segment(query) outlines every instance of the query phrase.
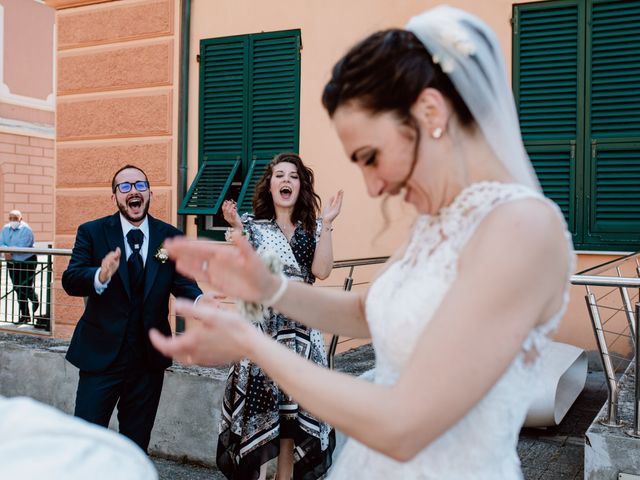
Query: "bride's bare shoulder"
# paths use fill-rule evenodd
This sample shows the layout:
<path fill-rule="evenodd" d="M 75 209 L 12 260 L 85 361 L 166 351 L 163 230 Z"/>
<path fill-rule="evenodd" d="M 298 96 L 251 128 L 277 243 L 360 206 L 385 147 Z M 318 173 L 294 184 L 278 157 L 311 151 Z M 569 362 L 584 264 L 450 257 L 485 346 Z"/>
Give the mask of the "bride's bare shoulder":
<path fill-rule="evenodd" d="M 560 262 L 567 266 L 570 253 L 570 243 L 567 238 L 566 225 L 561 215 L 560 210 L 544 198 L 525 198 L 504 203 L 493 209 L 480 224 L 469 244 L 469 249 L 472 256 L 493 250 L 497 254 L 527 254 L 533 263 L 538 258 L 544 258 L 548 261 L 555 262 Z"/>

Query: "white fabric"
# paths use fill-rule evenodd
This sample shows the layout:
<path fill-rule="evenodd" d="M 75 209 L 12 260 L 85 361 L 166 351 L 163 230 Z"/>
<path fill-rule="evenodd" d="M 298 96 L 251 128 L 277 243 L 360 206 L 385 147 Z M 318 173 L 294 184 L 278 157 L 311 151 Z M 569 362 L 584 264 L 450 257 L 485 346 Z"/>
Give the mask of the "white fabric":
<path fill-rule="evenodd" d="M 106 283 L 101 283 L 99 279 L 99 278 L 101 271 L 101 267 L 99 267 L 96 271 L 94 275 L 94 288 L 97 294 L 100 295 L 105 291 L 108 286 L 110 282 L 111 278 L 107 279 Z"/>
<path fill-rule="evenodd" d="M 418 217 L 408 246 L 403 258 L 393 264 L 372 284 L 366 300 L 366 314 L 376 354 L 375 383 L 389 385 L 396 381 L 413 351 L 417 340 L 457 276 L 458 260 L 460 253 L 483 219 L 498 205 L 523 199 L 535 198 L 552 206 L 561 218 L 559 209 L 537 192 L 523 185 L 482 182 L 471 185 L 461 192 L 451 204 L 436 215 L 422 215 Z M 519 431 L 538 386 L 539 362 L 525 363 L 523 354 L 534 345 L 539 352 L 550 341 L 547 335 L 558 325 L 568 300 L 567 287 L 562 308 L 553 317 L 530 332 L 517 356 L 507 370 L 485 397 L 451 428 L 421 451 L 414 459 L 405 463 L 397 462 L 353 440 L 349 440 L 331 473 L 331 479 L 390 479 L 485 480 L 492 479 L 509 480 L 522 478 L 516 448 Z M 567 285 L 573 266 L 567 264 Z M 567 241 L 570 247 L 570 237 L 567 232 Z"/>
<path fill-rule="evenodd" d="M 540 354 L 540 372 L 542 383 L 536 393 L 535 398 L 530 407 L 524 423 L 525 427 L 539 427 L 556 426 L 560 423 L 583 389 L 586 381 L 588 367 L 587 354 L 583 349 L 567 344 L 556 342 L 551 342 Z"/>
<path fill-rule="evenodd" d="M 127 438 L 109 430 L 67 415 L 54 408 L 24 397 L 8 398 L 0 396 L 0 477 L 4 480 L 88 480 L 157 480 L 157 474 L 151 462 L 140 448 Z"/>
<path fill-rule="evenodd" d="M 446 6 L 439 6 L 414 17 L 407 24 L 406 29 L 414 33 L 431 54 L 433 59 L 449 77 L 472 114 L 490 147 L 515 180 L 540 191 L 540 187 L 522 142 L 518 119 L 500 45 L 493 31 L 478 18 L 462 10 Z"/>

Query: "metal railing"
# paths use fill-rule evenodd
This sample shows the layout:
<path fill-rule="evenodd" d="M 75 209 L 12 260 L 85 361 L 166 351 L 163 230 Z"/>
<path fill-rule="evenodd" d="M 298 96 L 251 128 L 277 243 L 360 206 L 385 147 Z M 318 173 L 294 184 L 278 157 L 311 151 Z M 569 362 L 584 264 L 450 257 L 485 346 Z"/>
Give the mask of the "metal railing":
<path fill-rule="evenodd" d="M 634 423 L 627 433 L 635 437 L 640 437 L 639 409 L 640 405 L 640 384 L 638 380 L 638 366 L 639 359 L 637 346 L 640 342 L 640 330 L 637 325 L 640 314 L 640 298 L 638 293 L 640 285 L 640 251 L 577 273 L 571 279 L 572 285 L 583 285 L 586 289 L 585 298 L 602 366 L 605 373 L 608 392 L 606 417 L 600 420 L 602 424 L 612 427 L 621 427 L 625 424 L 619 418 L 618 409 L 620 390 L 618 376 L 622 374 L 630 361 L 635 360 L 635 402 Z M 615 298 L 618 291 L 619 300 Z M 635 308 L 631 306 L 635 300 Z"/>
<path fill-rule="evenodd" d="M 49 248 L 34 248 L 0 247 L 0 254 L 4 257 L 0 259 L 0 328 L 15 328 L 36 333 L 50 333 L 52 313 L 53 258 L 56 254 L 70 255 L 71 250 L 60 250 Z M 18 255 L 20 260 L 15 259 L 14 255 Z M 30 255 L 23 260 L 23 255 Z"/>
<path fill-rule="evenodd" d="M 370 258 L 343 260 L 334 262 L 333 271 L 340 269 L 347 268 L 350 270 L 344 280 L 342 288 L 346 291 L 351 291 L 354 285 L 354 281 L 353 275 L 356 268 L 360 267 L 376 265 L 380 265 L 387 261 L 388 257 L 370 257 Z M 339 340 L 339 336 L 333 335 L 330 342 L 328 350 L 328 364 L 330 369 L 334 369 L 335 365 L 335 356 Z M 355 284 L 356 285 L 368 285 L 371 281 L 363 281 Z"/>
<path fill-rule="evenodd" d="M 371 281 L 377 272 L 377 269 L 366 272 L 366 267 L 374 267 L 379 266 L 386 262 L 389 257 L 369 257 L 365 258 L 341 260 L 334 261 L 331 273 L 329 277 L 323 281 L 319 281 L 314 288 L 327 288 L 340 289 L 346 291 L 350 291 L 354 288 L 366 288 L 370 285 Z M 328 341 L 327 354 L 328 365 L 330 369 L 334 369 L 335 365 L 335 357 L 339 344 L 344 351 L 364 344 L 370 341 L 348 337 L 341 337 L 337 335 L 333 335 L 329 338 L 327 334 L 324 341 Z M 235 302 L 232 298 L 221 299 L 221 303 L 232 308 Z M 340 280 L 339 270 L 348 269 L 345 277 Z M 356 271 L 360 272 L 360 277 L 356 279 L 355 276 Z"/>
<path fill-rule="evenodd" d="M 0 255 L 22 253 L 37 255 L 37 261 L 28 266 L 20 265 L 16 268 L 26 272 L 33 267 L 33 278 L 29 277 L 25 285 L 14 286 L 7 260 L 0 259 L 0 329 L 9 330 L 17 330 L 21 333 L 30 333 L 51 334 L 55 325 L 68 327 L 66 334 L 70 335 L 71 330 L 81 315 L 84 307 L 82 299 L 67 296 L 60 284 L 59 280 L 71 254 L 71 249 L 0 247 Z M 377 272 L 377 268 L 371 271 L 368 267 L 377 267 L 384 263 L 388 257 L 373 257 L 369 258 L 353 259 L 335 261 L 330 277 L 317 288 L 340 288 L 349 292 L 354 288 L 366 288 Z M 334 367 L 334 359 L 339 343 L 344 348 L 355 342 L 352 338 L 333 336 L 328 343 L 328 359 L 330 367 Z M 25 296 L 29 315 L 28 319 L 20 313 L 20 302 Z M 34 313 L 31 289 L 38 299 L 39 304 Z M 339 277 L 340 271 L 348 270 L 343 279 Z M 180 326 L 180 316 L 174 324 Z M 23 310 L 25 305 L 22 301 Z"/>

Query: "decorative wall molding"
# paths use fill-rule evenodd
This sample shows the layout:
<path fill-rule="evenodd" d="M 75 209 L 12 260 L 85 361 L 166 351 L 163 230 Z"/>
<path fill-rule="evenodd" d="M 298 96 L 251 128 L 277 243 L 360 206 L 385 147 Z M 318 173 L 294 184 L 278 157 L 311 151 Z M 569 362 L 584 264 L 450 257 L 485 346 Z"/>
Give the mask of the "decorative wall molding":
<path fill-rule="evenodd" d="M 4 133 L 28 136 L 51 139 L 55 139 L 55 129 L 53 126 L 49 125 L 28 122 L 0 117 L 0 133 Z"/>

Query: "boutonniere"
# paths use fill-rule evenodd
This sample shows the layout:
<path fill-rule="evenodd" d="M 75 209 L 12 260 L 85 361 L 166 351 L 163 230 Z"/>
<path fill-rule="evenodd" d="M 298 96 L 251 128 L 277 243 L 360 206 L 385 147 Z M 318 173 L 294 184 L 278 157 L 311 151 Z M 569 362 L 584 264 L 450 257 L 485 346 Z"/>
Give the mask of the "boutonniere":
<path fill-rule="evenodd" d="M 154 256 L 154 258 L 163 264 L 167 262 L 169 259 L 169 255 L 166 249 L 161 246 L 160 246 Z"/>

